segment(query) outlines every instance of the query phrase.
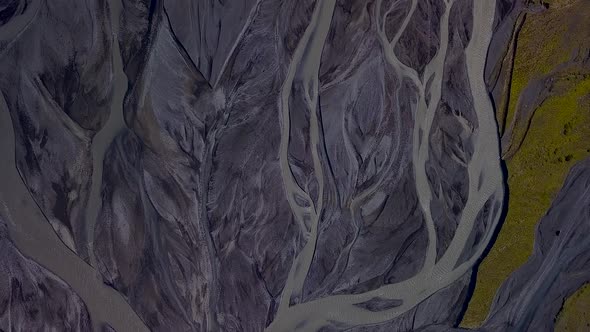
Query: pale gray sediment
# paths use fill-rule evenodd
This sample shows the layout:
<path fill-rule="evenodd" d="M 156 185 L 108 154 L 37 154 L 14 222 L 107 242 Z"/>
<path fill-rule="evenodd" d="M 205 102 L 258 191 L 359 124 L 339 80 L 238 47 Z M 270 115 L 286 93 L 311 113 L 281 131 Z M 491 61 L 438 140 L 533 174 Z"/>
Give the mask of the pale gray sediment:
<path fill-rule="evenodd" d="M 500 61 L 500 50 L 489 50 L 489 45 L 505 43 L 514 7 L 505 0 L 378 1 L 374 3 L 327 0 L 222 2 L 206 0 L 197 4 L 179 1 L 111 0 L 110 15 L 100 12 L 103 44 L 108 50 L 97 62 L 105 67 L 97 110 L 83 113 L 84 108 L 59 106 L 71 117 L 81 121 L 81 129 L 68 122 L 83 153 L 84 176 L 75 179 L 83 185 L 83 223 L 76 224 L 84 236 L 74 238 L 81 260 L 59 241 L 26 191 L 46 198 L 29 179 L 9 182 L 19 190 L 13 199 L 2 190 L 15 242 L 29 255 L 64 279 L 85 302 L 96 329 L 127 331 L 151 330 L 244 331 L 412 331 L 444 329 L 458 320 L 462 304 L 469 298 L 469 284 L 475 264 L 487 248 L 500 221 L 504 195 L 497 127 L 492 103 L 484 79 L 490 61 Z M 21 118 L 17 139 L 26 143 L 31 134 L 38 140 L 28 150 L 29 164 L 36 165 L 34 155 L 43 140 L 43 129 L 31 130 Z M 26 87 L 16 96 L 6 96 L 14 121 L 17 97 L 26 96 Z M 17 173 L 13 159 L 3 166 L 12 178 Z M 59 155 L 52 161 L 70 157 L 56 139 Z M 59 89 L 46 100 L 76 90 Z M 58 172 L 49 184 L 65 182 Z M 13 154 L 13 140 L 2 148 Z M 536 299 L 522 296 L 524 306 Z M 113 32 L 104 22 L 109 15 Z M 76 47 L 88 38 L 81 34 Z M 102 272 L 100 276 L 83 259 Z M 57 111 L 61 121 L 70 119 Z M 92 183 L 87 182 L 92 167 Z"/>
<path fill-rule="evenodd" d="M 321 53 L 330 25 L 335 4 L 335 0 L 326 0 L 316 5 L 311 22 L 295 51 L 282 90 L 280 104 L 282 115 L 280 160 L 284 187 L 291 207 L 307 238 L 307 242 L 293 264 L 283 292 L 276 321 L 280 321 L 281 315 L 288 307 L 293 295 L 300 301 L 304 283 L 314 256 L 318 234 L 318 226 L 322 212 L 324 199 L 323 194 L 324 182 L 323 169 L 317 151 L 325 145 L 320 140 L 319 134 L 318 93 L 319 82 L 318 75 Z M 305 90 L 306 107 L 310 114 L 310 133 L 311 151 L 314 167 L 314 175 L 319 187 L 317 203 L 316 205 L 306 192 L 301 196 L 305 197 L 307 208 L 299 206 L 296 200 L 297 194 L 303 192 L 292 177 L 291 169 L 287 157 L 290 132 L 289 117 L 289 101 L 295 78 L 300 81 Z M 310 219 L 310 226 L 306 224 L 305 219 Z"/>
<path fill-rule="evenodd" d="M 85 216 L 86 238 L 85 242 L 88 246 L 88 260 L 93 267 L 96 267 L 96 261 L 94 253 L 94 233 L 96 221 L 102 204 L 101 190 L 102 185 L 104 157 L 107 150 L 115 138 L 126 126 L 123 111 L 123 100 L 127 87 L 127 78 L 123 70 L 123 68 L 118 35 L 121 10 L 121 0 L 110 0 L 109 4 L 112 28 L 112 48 L 113 80 L 113 91 L 110 114 L 106 123 L 96 134 L 92 140 L 92 176 L 91 187 Z"/>
<path fill-rule="evenodd" d="M 23 256 L 21 252 L 16 248 L 8 233 L 7 222 L 13 222 L 9 218 L 9 214 L 1 195 L 0 198 L 0 250 L 2 254 L 2 264 L 0 268 L 0 313 L 0 328 L 4 331 L 62 331 L 66 332 L 83 331 L 88 331 L 92 329 L 91 322 L 86 306 L 75 292 L 61 279 L 29 258 Z"/>
<path fill-rule="evenodd" d="M 15 141 L 11 118 L 6 103 L 2 97 L 0 116 L 0 151 L 3 157 L 0 163 L 0 195 L 3 205 L 3 212 L 8 220 L 8 226 L 11 238 L 22 254 L 32 259 L 52 272 L 67 283 L 82 299 L 87 307 L 96 330 L 106 321 L 118 331 L 146 331 L 147 329 L 141 320 L 128 305 L 123 297 L 110 287 L 106 286 L 98 276 L 95 270 L 82 260 L 61 241 L 31 196 L 16 168 L 15 153 Z"/>
<path fill-rule="evenodd" d="M 268 327 L 267 331 L 298 330 L 316 330 L 332 322 L 350 325 L 376 324 L 391 320 L 403 314 L 436 292 L 452 284 L 471 269 L 489 242 L 500 217 L 497 212 L 478 247 L 470 258 L 458 265 L 460 256 L 474 227 L 477 216 L 488 200 L 502 203 L 503 197 L 502 173 L 500 168 L 498 134 L 492 105 L 488 95 L 483 76 L 487 51 L 491 37 L 495 1 L 475 1 L 473 6 L 474 26 L 466 53 L 469 82 L 475 105 L 478 123 L 474 155 L 468 165 L 469 181 L 469 195 L 456 232 L 447 250 L 439 261 L 435 263 L 433 253 L 427 254 L 426 266 L 416 276 L 398 283 L 386 285 L 368 292 L 357 294 L 330 296 L 304 303 L 296 304 L 280 311 L 277 319 Z M 408 75 L 419 88 L 421 95 L 418 108 L 423 114 L 418 113 L 415 121 L 425 121 L 417 127 L 422 129 L 428 136 L 433 110 L 424 109 L 425 90 L 416 72 L 399 62 L 393 52 L 386 50 L 389 62 L 399 70 L 403 68 L 403 75 Z M 355 305 L 375 298 L 394 299 L 402 300 L 401 304 L 390 309 L 374 312 L 363 309 Z M 426 68 L 425 73 L 442 72 L 446 47 L 442 46 L 442 52 Z M 415 186 L 418 191 L 429 189 L 425 173 L 417 172 L 417 179 L 425 184 Z M 424 201 L 423 208 L 428 209 L 429 194 L 423 192 Z M 445 16 L 446 18 L 453 2 L 449 0 Z M 299 256 L 295 259 L 294 268 L 299 267 Z M 430 87 L 440 91 L 439 82 Z M 306 32 L 315 30 L 312 22 Z M 287 286 L 285 294 L 290 294 L 291 289 Z M 446 43 L 446 38 L 442 37 L 441 45 Z M 289 301 L 284 299 L 282 305 L 288 305 Z M 449 24 L 443 17 L 441 24 Z M 308 41 L 304 36 L 303 45 Z M 415 136 L 421 132 L 416 129 Z M 307 241 L 316 241 L 313 237 Z M 422 163 L 414 166 L 419 168 Z M 443 28 L 442 35 L 446 34 Z"/>

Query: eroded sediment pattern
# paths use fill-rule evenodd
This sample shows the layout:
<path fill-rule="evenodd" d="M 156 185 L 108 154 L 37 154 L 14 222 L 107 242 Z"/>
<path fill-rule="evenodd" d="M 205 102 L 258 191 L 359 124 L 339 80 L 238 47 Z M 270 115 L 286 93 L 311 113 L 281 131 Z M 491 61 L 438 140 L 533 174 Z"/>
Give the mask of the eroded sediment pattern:
<path fill-rule="evenodd" d="M 101 128 L 109 114 L 111 94 L 111 32 L 107 6 L 104 1 L 79 1 L 74 6 L 57 1 L 47 2 L 42 0 L 24 1 L 13 1 L 18 10 L 0 28 L 0 88 L 5 98 L 15 131 L 17 166 L 30 192 L 63 242 L 82 257 L 88 259 L 85 215 L 93 170 L 91 151 L 91 141 L 96 132 Z"/>
<path fill-rule="evenodd" d="M 49 296 L 60 297 L 59 305 L 75 308 L 67 320 L 78 329 L 177 331 L 422 331 L 452 329 L 462 311 L 475 264 L 488 246 L 499 223 L 505 197 L 498 130 L 492 101 L 504 87 L 500 65 L 517 16 L 509 0 L 309 0 L 293 1 L 85 0 L 68 7 L 60 1 L 22 1 L 0 7 L 0 86 L 2 94 L 2 152 L 16 157 L 0 165 L 8 172 L 0 177 L 16 189 L 13 197 L 0 190 L 5 213 L 19 212 L 8 228 L 15 242 L 1 240 L 14 254 L 10 259 L 31 281 L 53 285 Z M 539 246 L 532 259 L 504 285 L 482 330 L 511 327 L 548 327 L 534 309 L 541 293 L 556 301 L 575 290 L 554 285 L 560 277 L 580 283 L 579 269 L 565 267 L 565 261 L 583 265 L 584 240 L 568 246 L 586 211 L 571 212 L 572 221 L 560 226 L 560 239 L 548 241 L 544 229 L 553 227 L 567 200 L 559 198 L 539 226 Z M 586 163 L 575 168 L 560 197 L 587 191 Z M 42 313 L 47 324 L 67 324 L 52 318 L 51 310 Z M 554 301 L 541 312 L 555 315 Z M 10 301 L 19 300 L 6 292 L 6 286 L 0 296 Z M 19 251 L 53 272 L 55 276 L 21 255 Z M 584 193 L 577 200 L 586 204 Z"/>
<path fill-rule="evenodd" d="M 24 257 L 11 240 L 9 234 L 6 220 L 4 216 L 0 216 L 0 249 L 2 253 L 2 266 L 0 270 L 0 326 L 7 331 L 47 331 L 51 330 L 70 331 L 83 331 L 91 329 L 90 317 L 84 303 L 80 298 L 63 280 L 30 259 Z"/>
<path fill-rule="evenodd" d="M 137 1 L 124 2 L 120 35 L 125 73 L 131 82 L 124 110 L 129 129 L 120 134 L 105 156 L 103 203 L 94 240 L 96 256 L 106 281 L 121 291 L 153 330 L 180 329 L 245 331 L 274 330 L 317 330 L 330 327 L 395 326 L 402 330 L 455 320 L 459 312 L 447 309 L 463 302 L 472 267 L 485 248 L 499 220 L 503 194 L 496 124 L 484 80 L 484 68 L 494 20 L 495 1 L 348 1 L 252 2 L 242 9 L 231 31 L 205 25 L 209 18 L 192 27 L 182 23 L 207 12 L 198 6 L 186 11 L 182 1 L 147 2 Z M 238 14 L 212 6 L 211 21 L 224 22 Z M 211 37 L 220 35 L 217 49 Z"/>

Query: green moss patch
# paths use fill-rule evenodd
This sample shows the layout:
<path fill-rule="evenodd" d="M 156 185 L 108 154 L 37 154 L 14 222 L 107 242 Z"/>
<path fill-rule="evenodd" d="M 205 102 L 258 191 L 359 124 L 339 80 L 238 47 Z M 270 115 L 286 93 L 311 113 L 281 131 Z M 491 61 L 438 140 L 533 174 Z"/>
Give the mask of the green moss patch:
<path fill-rule="evenodd" d="M 553 93 L 536 111 L 520 150 L 507 162 L 509 197 L 507 217 L 492 249 L 479 268 L 475 291 L 461 325 L 465 327 L 477 327 L 485 320 L 496 292 L 509 275 L 527 260 L 533 248 L 535 225 L 546 212 L 562 184 L 569 170 L 574 163 L 590 155 L 590 75 L 582 68 L 574 69 L 567 73 L 560 74 Z M 590 45 L 590 40 L 572 42 L 572 36 L 566 32 L 572 28 L 563 23 L 575 17 L 590 17 L 590 6 L 584 6 L 583 1 L 565 3 L 556 1 L 561 6 L 559 10 L 550 9 L 541 15 L 529 15 L 518 38 L 508 121 L 513 115 L 518 95 L 530 80 L 550 72 L 556 66 L 568 60 L 576 45 Z M 579 27 L 589 30 L 578 35 L 590 36 L 590 31 L 587 22 L 581 22 Z"/>

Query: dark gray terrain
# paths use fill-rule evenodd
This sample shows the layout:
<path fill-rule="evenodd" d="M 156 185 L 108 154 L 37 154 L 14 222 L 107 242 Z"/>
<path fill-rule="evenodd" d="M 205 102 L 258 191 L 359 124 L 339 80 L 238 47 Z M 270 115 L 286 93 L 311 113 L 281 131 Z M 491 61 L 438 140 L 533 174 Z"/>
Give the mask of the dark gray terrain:
<path fill-rule="evenodd" d="M 244 0 L 240 1 L 188 0 L 0 0 L 0 128 L 1 156 L 11 156 L 0 167 L 0 202 L 13 219 L 0 233 L 6 277 L 0 284 L 1 330 L 35 330 L 164 331 L 453 331 L 470 296 L 472 274 L 501 221 L 506 196 L 493 93 L 502 89 L 500 62 L 506 52 L 518 12 L 526 6 L 517 0 Z M 483 331 L 548 328 L 564 299 L 588 279 L 586 230 L 589 217 L 590 160 L 575 167 L 549 214 L 539 223 L 535 255 L 500 290 Z M 38 285 L 30 296 L 15 296 L 26 283 Z"/>
<path fill-rule="evenodd" d="M 215 55 L 226 66 L 221 73 L 201 53 L 195 53 L 196 41 L 185 42 L 188 32 L 174 28 L 209 20 L 211 13 L 176 2 L 152 3 L 137 1 L 124 3 L 120 36 L 125 71 L 130 83 L 124 110 L 129 130 L 117 138 L 105 157 L 103 204 L 95 235 L 95 253 L 106 282 L 122 292 L 151 329 L 257 331 L 268 325 L 269 330 L 312 330 L 330 326 L 339 328 L 380 324 L 412 327 L 457 320 L 459 312 L 448 312 L 448 307 L 460 307 L 466 296 L 470 272 L 497 224 L 502 200 L 502 184 L 493 111 L 483 84 L 485 53 L 491 34 L 493 3 L 400 1 L 383 3 L 289 2 L 261 2 L 240 13 L 248 17 L 233 21 L 245 25 L 227 34 L 228 43 L 236 39 L 236 47 L 221 46 Z M 483 24 L 472 29 L 474 17 Z M 234 15 L 229 10 L 214 15 Z M 204 27 L 194 33 L 203 36 Z"/>
<path fill-rule="evenodd" d="M 12 119 L 15 135 L 16 166 L 31 194 L 63 242 L 82 257 L 86 259 L 88 255 L 85 215 L 93 170 L 91 150 L 92 138 L 105 122 L 109 114 L 111 96 L 112 92 L 111 34 L 108 10 L 105 1 L 77 1 L 72 4 L 62 1 L 26 0 L 10 0 L 2 12 L 8 18 L 0 28 L 0 42 L 2 46 L 0 62 L 0 87 Z"/>
<path fill-rule="evenodd" d="M 88 331 L 91 327 L 90 317 L 85 305 L 77 294 L 62 280 L 35 262 L 23 256 L 21 252 L 15 247 L 9 236 L 5 218 L 0 216 L 0 250 L 2 254 L 2 266 L 0 270 L 0 325 L 3 331 Z"/>

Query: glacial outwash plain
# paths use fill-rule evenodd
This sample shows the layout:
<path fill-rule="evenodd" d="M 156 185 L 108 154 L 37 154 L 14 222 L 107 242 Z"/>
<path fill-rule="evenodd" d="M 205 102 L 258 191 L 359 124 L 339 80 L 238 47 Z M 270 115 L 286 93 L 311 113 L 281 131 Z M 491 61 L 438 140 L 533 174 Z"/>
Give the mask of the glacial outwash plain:
<path fill-rule="evenodd" d="M 590 1 L 579 0 L 0 0 L 0 331 L 309 332 L 590 331 Z"/>

